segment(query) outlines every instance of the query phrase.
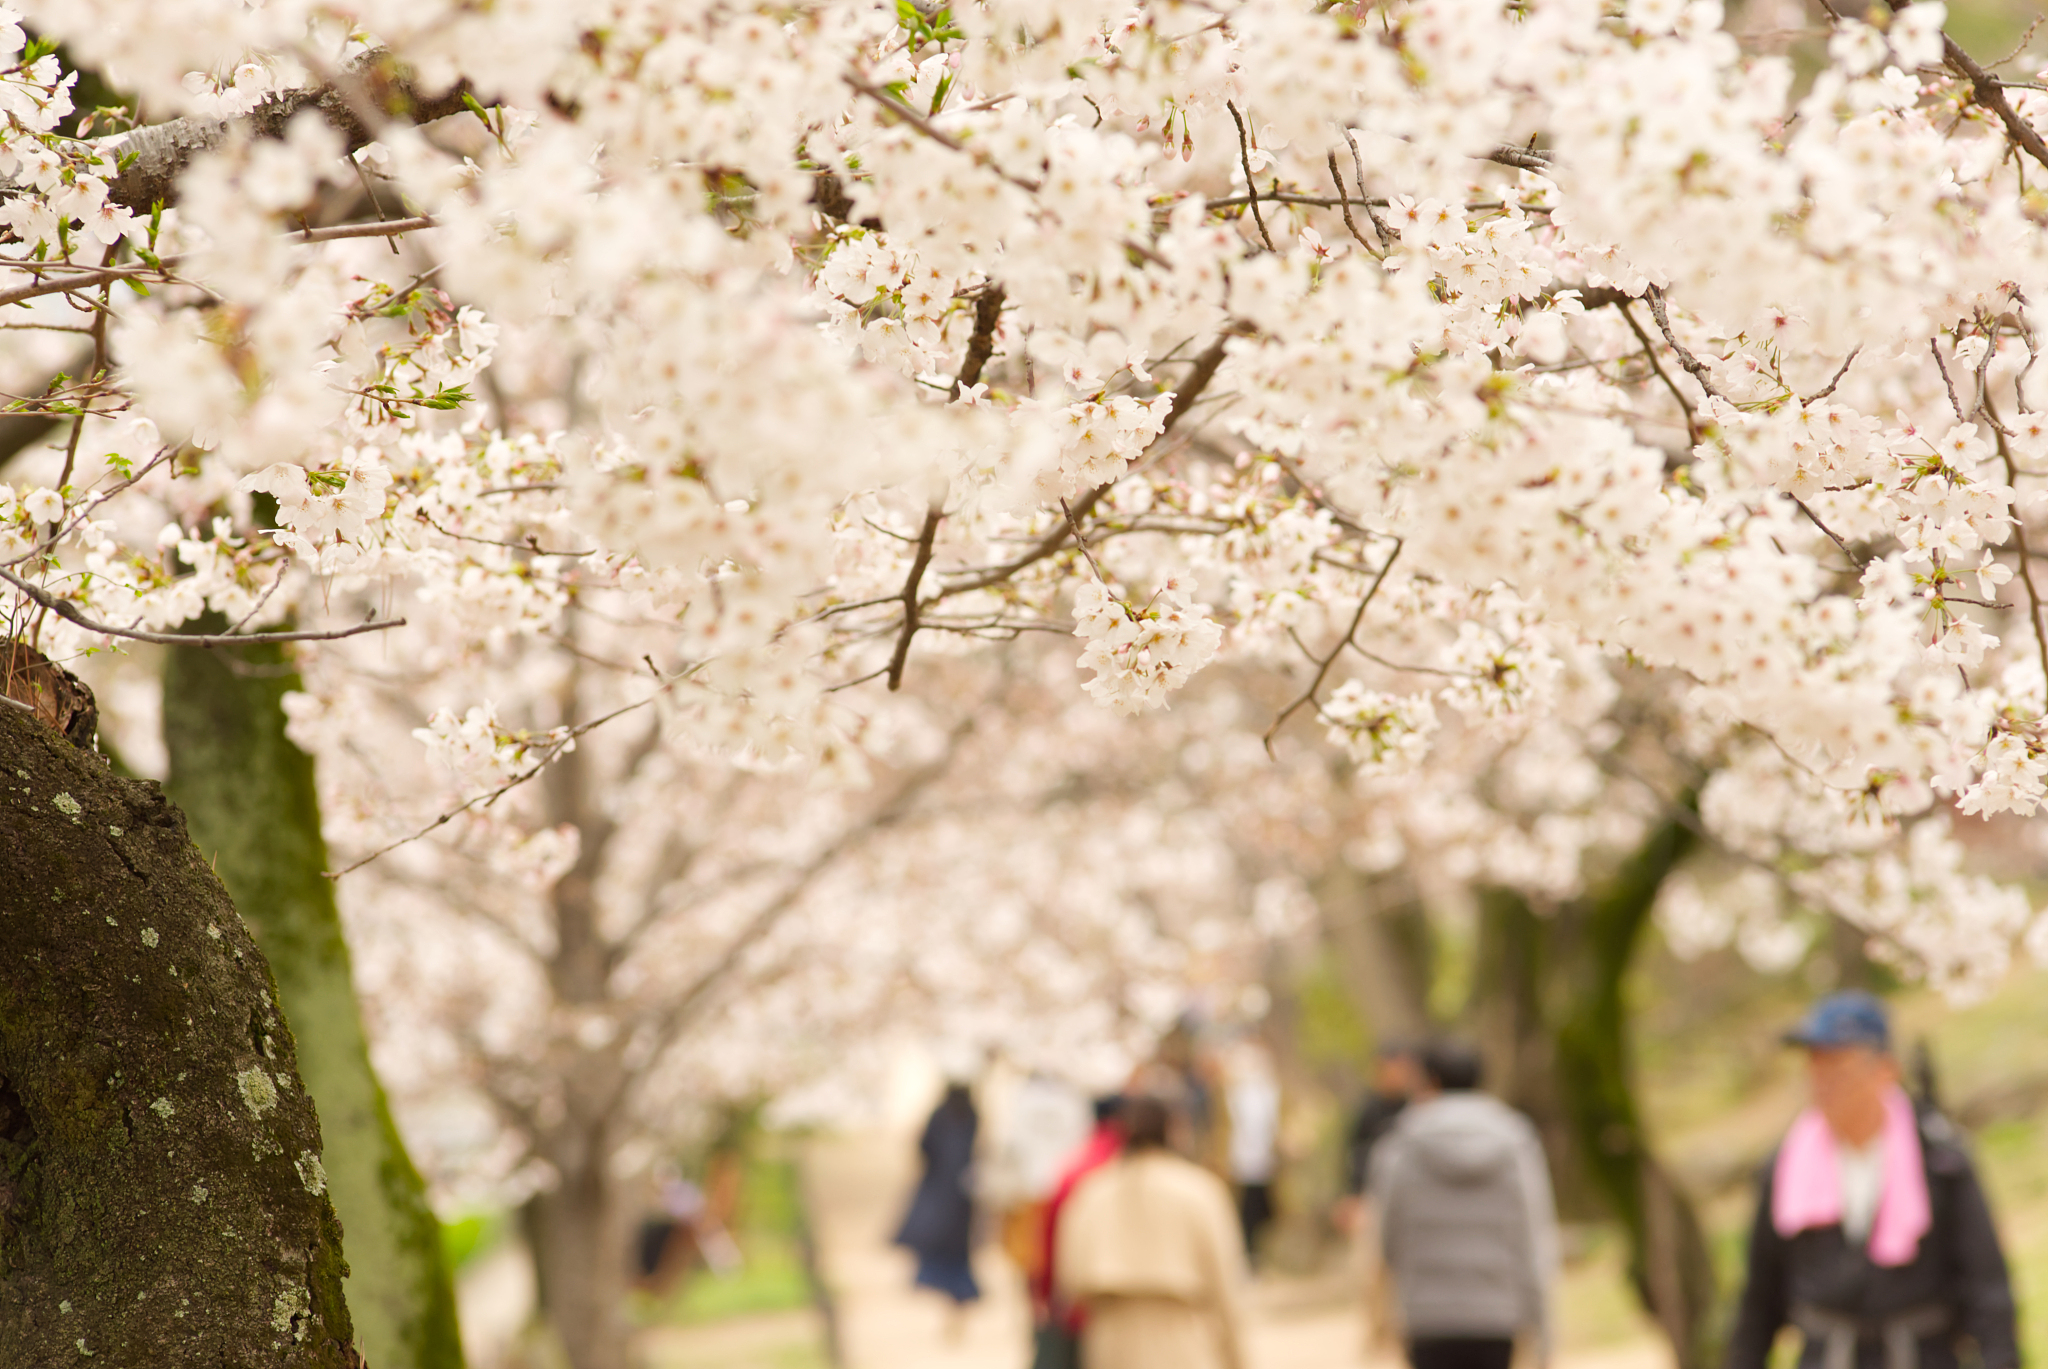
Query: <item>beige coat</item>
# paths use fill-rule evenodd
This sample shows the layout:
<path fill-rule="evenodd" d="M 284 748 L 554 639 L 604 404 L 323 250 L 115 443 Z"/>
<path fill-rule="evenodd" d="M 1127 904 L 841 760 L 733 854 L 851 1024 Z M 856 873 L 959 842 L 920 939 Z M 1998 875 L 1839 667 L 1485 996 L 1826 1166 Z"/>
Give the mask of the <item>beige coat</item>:
<path fill-rule="evenodd" d="M 1082 1181 L 1062 1211 L 1057 1230 L 1057 1274 L 1062 1295 L 1088 1312 L 1082 1343 L 1082 1362 L 1097 1369 L 1244 1369 L 1239 1298 L 1245 1270 L 1240 1231 L 1228 1190 L 1215 1175 L 1169 1152 L 1150 1150 L 1115 1160 Z"/>

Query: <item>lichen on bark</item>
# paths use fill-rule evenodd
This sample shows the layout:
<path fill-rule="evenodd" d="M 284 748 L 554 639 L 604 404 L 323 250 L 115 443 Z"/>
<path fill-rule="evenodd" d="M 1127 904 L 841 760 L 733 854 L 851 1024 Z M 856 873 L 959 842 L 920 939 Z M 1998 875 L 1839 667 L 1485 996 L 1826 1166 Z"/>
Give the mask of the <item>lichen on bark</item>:
<path fill-rule="evenodd" d="M 343 1296 L 342 1231 L 328 1198 L 302 1180 L 301 1165 L 322 1152 L 318 1120 L 298 1073 L 293 1037 L 279 1016 L 271 973 L 218 880 L 189 841 L 183 818 L 154 784 L 119 779 L 102 759 L 15 709 L 0 709 L 0 1365 L 216 1365 L 252 1369 L 338 1369 L 360 1365 Z"/>

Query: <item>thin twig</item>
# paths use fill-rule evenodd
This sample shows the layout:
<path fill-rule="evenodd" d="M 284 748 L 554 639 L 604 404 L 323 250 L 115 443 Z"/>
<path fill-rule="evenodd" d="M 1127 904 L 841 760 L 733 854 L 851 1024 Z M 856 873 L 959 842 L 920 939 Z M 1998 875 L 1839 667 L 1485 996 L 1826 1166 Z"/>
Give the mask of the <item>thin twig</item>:
<path fill-rule="evenodd" d="M 1940 354 L 1938 338 L 1931 337 L 1929 341 L 1930 351 L 1942 379 L 1953 410 L 1961 423 L 1968 420 L 1949 372 Z"/>
<path fill-rule="evenodd" d="M 46 610 L 54 612 L 82 629 L 104 635 L 160 645 L 199 647 L 231 646 L 265 642 L 328 641 L 404 626 L 406 619 L 369 622 L 345 629 L 248 634 L 188 635 L 121 628 L 98 622 L 88 617 L 70 601 L 60 598 L 0 567 L 0 580 L 8 583 Z"/>
<path fill-rule="evenodd" d="M 91 383 L 96 386 L 102 383 L 108 372 L 109 362 L 106 327 L 110 313 L 112 281 L 108 281 L 100 286 L 100 308 L 95 312 L 91 335 L 93 344 L 92 375 Z M 81 406 L 73 421 L 56 487 L 60 491 L 69 485 L 87 417 L 94 412 L 89 402 Z M 109 245 L 100 265 L 104 268 L 113 264 L 117 248 Z"/>
<path fill-rule="evenodd" d="M 1311 703 L 1337 658 L 1347 645 L 1351 645 L 1366 612 L 1405 544 L 1398 539 L 1360 603 L 1346 632 L 1320 661 L 1315 675 L 1306 691 L 1282 710 L 1262 737 L 1262 743 L 1269 757 L 1273 757 L 1273 738 L 1281 726 L 1303 705 Z"/>
<path fill-rule="evenodd" d="M 1477 671 L 1467 671 L 1395 662 L 1382 657 L 1354 642 L 1350 643 L 1353 650 L 1366 659 L 1393 671 L 1425 674 L 1451 678 L 1480 680 L 1488 677 Z"/>
<path fill-rule="evenodd" d="M 2044 679 L 2048 679 L 2048 636 L 2044 636 L 2042 628 L 2043 599 L 2031 575 L 2029 563 L 2033 555 L 2027 545 L 2024 520 L 2015 516 L 2012 526 L 2019 563 L 2019 574 L 2028 597 L 2030 606 L 2029 621 L 2031 633 L 2035 638 Z M 1993 436 L 2008 477 L 2008 484 L 2016 485 L 2018 475 L 2005 432 L 2001 425 L 1994 425 Z"/>
<path fill-rule="evenodd" d="M 1802 406 L 1810 405 L 1828 397 L 1834 392 L 1860 353 L 1861 348 L 1860 343 L 1847 357 L 1830 381 L 1824 388 L 1800 400 Z"/>
<path fill-rule="evenodd" d="M 1645 357 L 1652 370 L 1667 388 L 1681 408 L 1687 429 L 1689 441 L 1696 444 L 1700 438 L 1693 405 L 1658 361 L 1656 344 L 1642 327 L 1628 306 L 1629 302 L 1625 299 L 1616 302 L 1616 307 L 1645 348 Z"/>
<path fill-rule="evenodd" d="M 339 871 L 323 872 L 325 878 L 338 879 L 405 845 L 421 839 L 468 811 L 480 806 L 489 807 L 506 794 L 537 776 L 575 740 L 588 732 L 621 716 L 646 706 L 669 691 L 693 670 L 666 682 L 649 695 L 587 722 L 565 730 L 533 765 L 494 789 L 478 795 L 442 815 L 419 830 L 372 852 Z M 238 640 L 262 640 L 257 637 Z"/>
<path fill-rule="evenodd" d="M 35 560 L 47 552 L 76 530 L 93 510 L 140 481 L 158 466 L 171 458 L 178 449 L 168 446 L 163 448 L 146 464 L 122 482 L 90 499 L 82 500 L 67 510 L 70 515 L 69 521 L 53 527 L 48 537 L 21 553 L 0 563 L 0 567 L 7 568 Z"/>
<path fill-rule="evenodd" d="M 1377 257 L 1381 252 L 1369 244 L 1357 228 L 1351 213 L 1351 204 L 1337 164 L 1335 153 L 1332 149 L 1327 155 L 1327 166 L 1339 192 L 1339 202 L 1342 207 L 1342 217 L 1348 232 L 1367 251 Z"/>
<path fill-rule="evenodd" d="M 844 73 L 843 80 L 855 91 L 869 98 L 923 135 L 945 147 L 968 156 L 980 165 L 1012 184 L 1034 193 L 1040 189 L 1039 183 L 1011 174 L 996 164 L 984 150 L 969 148 L 957 138 L 939 128 L 928 118 L 911 108 L 886 90 L 850 73 Z"/>
<path fill-rule="evenodd" d="M 416 516 L 434 530 L 451 539 L 526 552 L 537 556 L 577 559 L 598 554 L 598 548 L 579 552 L 550 551 L 533 544 L 533 534 L 529 534 L 529 542 L 522 544 L 455 533 L 443 527 L 424 511 L 419 511 Z"/>
<path fill-rule="evenodd" d="M 276 575 L 258 598 L 252 609 L 230 628 L 231 634 L 239 634 L 252 621 L 257 617 L 277 589 L 282 583 L 291 568 L 293 561 L 291 554 L 287 552 L 285 559 L 280 565 Z"/>
<path fill-rule="evenodd" d="M 1236 124 L 1240 146 L 1242 166 L 1246 174 L 1248 201 L 1255 223 L 1267 249 L 1276 250 L 1260 209 L 1256 183 L 1249 156 L 1249 141 L 1245 122 L 1234 102 L 1227 101 L 1226 105 Z"/>
<path fill-rule="evenodd" d="M 326 227 L 305 229 L 291 235 L 291 241 L 309 243 L 345 239 L 392 237 L 406 233 L 438 226 L 438 221 L 430 216 L 422 215 L 410 218 L 345 224 Z"/>
<path fill-rule="evenodd" d="M 1354 174 L 1361 196 L 1365 194 L 1366 180 L 1361 152 L 1354 132 L 1347 126 L 1343 130 L 1354 164 Z M 1381 218 L 1376 207 L 1368 200 L 1365 206 L 1370 221 L 1373 225 L 1383 252 L 1391 250 L 1393 235 L 1386 224 Z"/>
<path fill-rule="evenodd" d="M 1797 496 L 1788 494 L 1801 513 L 1842 550 L 1853 564 L 1860 567 L 1868 563 L 1868 557 L 1859 557 L 1853 552 L 1845 541 L 1823 522 L 1810 506 Z"/>

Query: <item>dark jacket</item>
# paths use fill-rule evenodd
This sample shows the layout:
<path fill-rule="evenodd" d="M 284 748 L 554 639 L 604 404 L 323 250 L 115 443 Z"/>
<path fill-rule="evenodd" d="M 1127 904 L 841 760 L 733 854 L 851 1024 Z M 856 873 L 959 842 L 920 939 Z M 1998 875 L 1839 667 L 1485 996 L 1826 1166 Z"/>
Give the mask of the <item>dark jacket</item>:
<path fill-rule="evenodd" d="M 926 1258 L 965 1263 L 969 1259 L 973 1215 L 969 1179 L 978 1127 L 977 1113 L 965 1089 L 952 1089 L 930 1117 L 919 1144 L 925 1166 L 917 1190 L 895 1238 L 895 1244 L 907 1247 Z"/>
<path fill-rule="evenodd" d="M 1850 1246 L 1839 1225 L 1803 1230 L 1786 1239 L 1778 1234 L 1771 1218 L 1775 1154 L 1762 1171 L 1759 1203 L 1749 1246 L 1748 1277 L 1729 1344 L 1726 1369 L 1765 1369 L 1775 1337 L 1802 1305 L 1853 1318 L 1869 1329 L 1856 1342 L 1855 1369 L 1884 1369 L 1885 1355 L 1879 1326 L 1886 1320 L 1936 1306 L 1948 1309 L 1948 1329 L 1919 1338 L 1919 1369 L 1957 1369 L 1959 1341 L 1974 1341 L 1983 1369 L 2015 1369 L 2018 1364 L 2014 1300 L 1994 1224 L 1971 1161 L 1951 1123 L 1930 1112 L 1920 1122 L 1932 1220 L 1910 1265 L 1877 1267 L 1860 1246 Z M 1821 1369 L 1824 1339 L 1808 1335 L 1799 1361 L 1800 1369 Z"/>
<path fill-rule="evenodd" d="M 1345 1192 L 1362 1195 L 1368 1181 L 1372 1151 L 1393 1126 L 1408 1103 L 1406 1096 L 1386 1094 L 1375 1091 L 1368 1094 L 1354 1116 L 1347 1139 L 1346 1156 Z"/>

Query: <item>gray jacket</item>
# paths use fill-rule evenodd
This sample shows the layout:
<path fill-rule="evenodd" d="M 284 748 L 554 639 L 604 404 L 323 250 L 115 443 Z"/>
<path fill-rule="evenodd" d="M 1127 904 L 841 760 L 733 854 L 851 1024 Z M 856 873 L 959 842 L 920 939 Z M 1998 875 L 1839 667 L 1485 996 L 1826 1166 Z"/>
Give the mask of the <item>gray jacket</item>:
<path fill-rule="evenodd" d="M 1548 1356 L 1551 1290 L 1557 1265 L 1557 1231 L 1554 1204 L 1544 1154 L 1534 1129 L 1522 1115 L 1488 1095 L 1460 1090 L 1408 1108 L 1372 1156 L 1371 1191 L 1377 1211 L 1384 1254 L 1396 1282 L 1406 1336 L 1511 1336 L 1526 1330 L 1536 1333 L 1539 1354 Z"/>

